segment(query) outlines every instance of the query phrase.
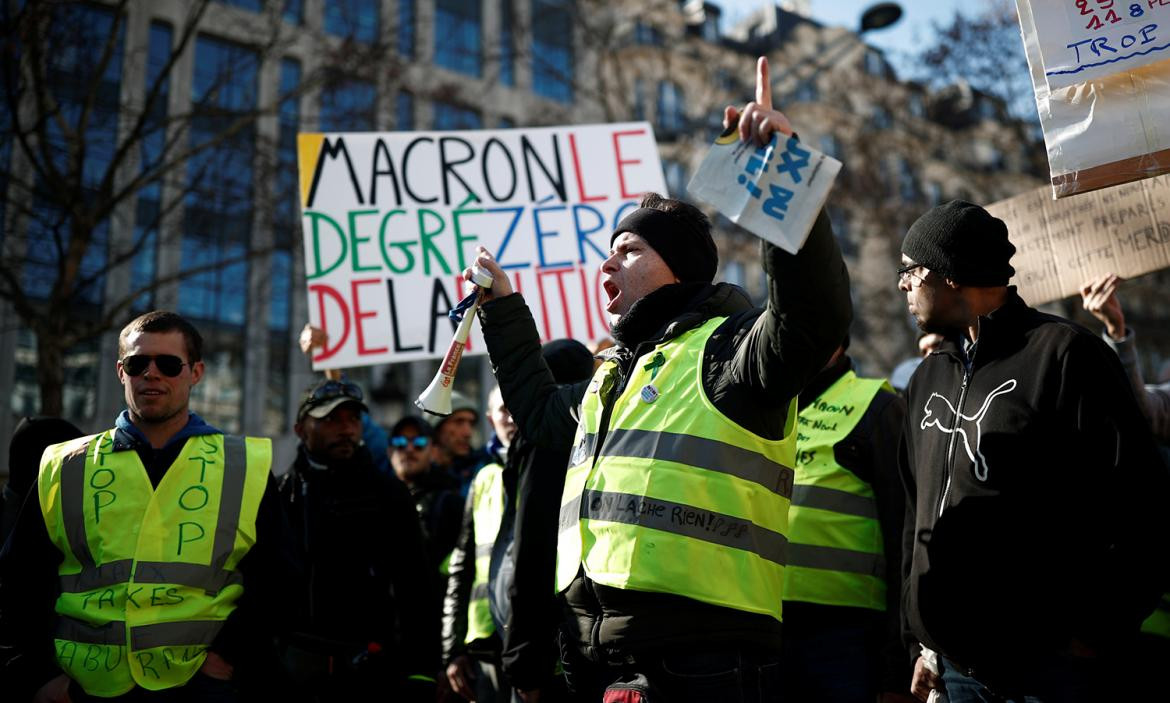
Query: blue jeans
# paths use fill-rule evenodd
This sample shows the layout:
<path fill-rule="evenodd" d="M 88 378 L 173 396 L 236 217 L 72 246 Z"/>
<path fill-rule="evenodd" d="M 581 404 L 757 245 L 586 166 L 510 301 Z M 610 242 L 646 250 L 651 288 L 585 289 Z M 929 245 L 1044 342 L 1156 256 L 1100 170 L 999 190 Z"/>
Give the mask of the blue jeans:
<path fill-rule="evenodd" d="M 1111 692 L 1105 665 L 1100 660 L 1087 658 L 1058 657 L 1036 663 L 1027 670 L 1026 675 L 1017 677 L 1026 680 L 1008 684 L 993 683 L 989 685 L 956 669 L 948 659 L 943 662 L 943 680 L 950 703 L 1098 703 L 1111 700 L 1126 700 L 1115 690 Z"/>

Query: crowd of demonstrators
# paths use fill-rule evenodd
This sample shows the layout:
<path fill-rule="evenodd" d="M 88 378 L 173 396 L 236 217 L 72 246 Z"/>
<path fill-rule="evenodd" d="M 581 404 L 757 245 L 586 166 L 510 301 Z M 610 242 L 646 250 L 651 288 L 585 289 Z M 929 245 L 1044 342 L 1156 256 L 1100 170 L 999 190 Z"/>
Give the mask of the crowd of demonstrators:
<path fill-rule="evenodd" d="M 1143 676 L 1129 676 L 1125 664 L 1141 625 L 1167 587 L 1170 522 L 1162 506 L 1170 492 L 1170 479 L 1116 355 L 1097 336 L 1072 322 L 1031 309 L 1009 285 L 1013 248 L 1005 224 L 977 205 L 955 200 L 928 211 L 911 226 L 903 241 L 899 285 L 921 329 L 945 335 L 944 343 L 924 360 L 910 383 L 902 471 L 907 491 L 904 610 L 911 638 L 942 657 L 941 680 L 919 659 L 913 689 L 923 700 L 930 689 L 944 687 L 951 702 L 1002 700 L 1077 701 L 1131 700 L 1132 690 L 1151 683 Z"/>
<path fill-rule="evenodd" d="M 226 435 L 189 410 L 190 392 L 203 376 L 202 337 L 190 323 L 174 313 L 152 312 L 135 319 L 120 332 L 116 369 L 127 403 L 112 429 L 50 446 L 42 455 L 38 478 L 27 487 L 28 496 L 0 556 L 0 638 L 9 649 L 3 689 L 5 700 L 78 701 L 105 699 L 168 701 L 236 700 L 242 690 L 261 695 L 271 674 L 270 642 L 287 610 L 286 585 L 300 577 L 283 541 L 284 521 L 271 471 L 269 440 Z"/>
<path fill-rule="evenodd" d="M 316 703 L 341 700 L 582 702 L 749 701 L 896 703 L 943 693 L 954 703 L 1159 700 L 1158 665 L 1170 660 L 1169 474 L 1155 443 L 1170 436 L 1170 387 L 1145 385 L 1112 275 L 1085 283 L 1082 302 L 1105 326 L 1104 337 L 1028 307 L 1010 285 L 1012 247 L 1005 224 L 971 202 L 952 201 L 924 213 L 906 233 L 897 280 L 922 331 L 916 368 L 893 374 L 906 389 L 857 374 L 849 355 L 849 275 L 824 212 L 796 255 L 760 243 L 769 292 L 764 308 L 752 307 L 743 289 L 713 280 L 719 263 L 709 220 L 689 203 L 648 193 L 615 227 L 599 274 L 613 338 L 593 351 L 570 339 L 541 344 L 530 310 L 486 249 L 474 261 L 495 276 L 478 312 L 497 386 L 485 411 L 453 392 L 451 414 L 434 421 L 406 414 L 385 430 L 372 416 L 360 388 L 333 368 L 305 391 L 295 416 L 296 459 L 277 484 L 268 440 L 225 435 L 189 410 L 189 396 L 205 371 L 201 335 L 181 316 L 160 310 L 132 320 L 120 333 L 116 368 L 128 405 L 111 430 L 88 436 L 61 420 L 28 418 L 13 436 L 0 561 L 0 699 L 51 702 L 109 699 L 160 703 L 275 699 Z M 794 130 L 771 102 L 767 61 L 759 60 L 756 101 L 724 112 L 725 125 L 753 148 Z M 323 331 L 306 325 L 299 343 L 307 355 L 326 343 Z M 472 446 L 481 413 L 495 430 L 485 448 Z"/>

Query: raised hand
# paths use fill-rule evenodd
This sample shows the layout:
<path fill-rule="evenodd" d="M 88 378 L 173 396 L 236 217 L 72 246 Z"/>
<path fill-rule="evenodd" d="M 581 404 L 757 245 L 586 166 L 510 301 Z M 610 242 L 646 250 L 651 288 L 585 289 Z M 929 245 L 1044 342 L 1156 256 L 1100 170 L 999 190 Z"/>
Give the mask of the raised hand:
<path fill-rule="evenodd" d="M 1083 307 L 1105 325 L 1106 332 L 1112 339 L 1120 341 L 1125 337 L 1126 329 L 1123 310 L 1116 294 L 1117 288 L 1123 279 L 1112 273 L 1108 273 L 1085 282 L 1081 289 Z"/>
<path fill-rule="evenodd" d="M 756 99 L 745 106 L 741 112 L 731 105 L 725 108 L 723 124 L 726 129 L 738 120 L 738 129 L 741 140 L 745 142 L 753 142 L 758 146 L 764 146 L 770 141 L 774 132 L 779 132 L 785 135 L 793 135 L 793 130 L 789 121 L 783 113 L 773 108 L 768 62 L 766 57 L 760 57 L 757 62 L 756 79 Z"/>

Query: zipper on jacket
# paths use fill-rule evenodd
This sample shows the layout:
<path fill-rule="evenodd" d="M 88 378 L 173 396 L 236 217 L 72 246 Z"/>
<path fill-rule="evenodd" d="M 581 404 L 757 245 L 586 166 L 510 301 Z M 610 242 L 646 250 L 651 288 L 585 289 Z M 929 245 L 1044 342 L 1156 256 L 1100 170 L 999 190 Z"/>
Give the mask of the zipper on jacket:
<path fill-rule="evenodd" d="M 957 442 L 956 438 L 962 421 L 962 411 L 970 381 L 977 344 L 972 346 L 972 352 L 969 360 L 964 353 L 963 363 L 964 367 L 963 377 L 961 383 L 959 397 L 956 404 L 954 420 L 951 429 L 946 458 L 944 465 L 944 487 L 939 500 L 936 517 L 941 517 L 945 507 L 954 472 L 954 459 Z"/>

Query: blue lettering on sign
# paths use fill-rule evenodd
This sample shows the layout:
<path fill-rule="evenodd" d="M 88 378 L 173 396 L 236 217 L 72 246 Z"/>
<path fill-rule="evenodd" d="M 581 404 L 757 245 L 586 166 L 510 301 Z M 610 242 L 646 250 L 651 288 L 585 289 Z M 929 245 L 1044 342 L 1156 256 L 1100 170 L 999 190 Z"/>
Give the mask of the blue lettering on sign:
<path fill-rule="evenodd" d="M 802 177 L 799 171 L 809 165 L 810 152 L 801 148 L 794 135 L 787 140 L 785 150 L 781 155 L 783 163 L 778 169 L 778 173 L 788 173 L 794 183 L 800 184 Z"/>
<path fill-rule="evenodd" d="M 750 195 L 757 200 L 764 196 L 764 190 L 753 179 L 768 171 L 774 154 L 777 138 L 774 134 L 772 141 L 764 147 L 758 149 L 749 157 L 737 179 L 738 183 L 744 186 Z M 783 150 L 780 154 L 781 163 L 776 166 L 775 173 L 779 176 L 785 173 L 794 184 L 800 184 L 803 180 L 802 170 L 810 165 L 811 152 L 802 148 L 794 135 L 787 139 Z M 783 220 L 788 209 L 790 202 L 795 196 L 795 191 L 770 182 L 767 186 L 767 197 L 762 201 L 761 210 L 767 215 L 779 221 Z"/>
<path fill-rule="evenodd" d="M 1170 49 L 1170 43 L 1148 46 L 1158 41 L 1157 33 L 1159 25 L 1155 23 L 1150 23 L 1131 34 L 1126 34 L 1118 40 L 1122 48 L 1127 49 L 1133 47 L 1142 49 L 1121 55 L 1115 46 L 1111 45 L 1109 37 L 1093 37 L 1068 44 L 1065 47 L 1073 50 L 1078 66 L 1074 69 L 1047 71 L 1045 75 L 1062 75 L 1075 74 L 1087 69 L 1118 62 Z"/>

